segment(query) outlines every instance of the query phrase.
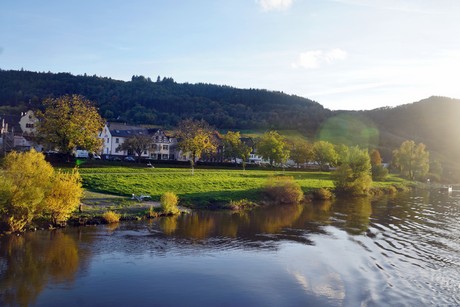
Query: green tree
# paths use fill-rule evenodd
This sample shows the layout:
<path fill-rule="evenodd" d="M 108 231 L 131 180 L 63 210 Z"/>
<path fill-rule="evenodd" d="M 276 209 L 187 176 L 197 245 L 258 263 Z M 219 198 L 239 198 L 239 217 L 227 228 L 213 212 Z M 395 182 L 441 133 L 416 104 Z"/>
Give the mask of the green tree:
<path fill-rule="evenodd" d="M 257 153 L 261 156 L 266 160 L 269 160 L 271 166 L 274 163 L 284 163 L 289 157 L 289 151 L 288 146 L 285 140 L 278 132 L 274 131 L 269 131 L 262 136 L 257 143 Z"/>
<path fill-rule="evenodd" d="M 353 147 L 350 147 L 346 156 L 342 158 L 342 163 L 334 173 L 334 182 L 337 193 L 346 193 L 352 195 L 367 195 L 372 184 L 370 159 L 367 150 L 363 150 L 356 146 Z"/>
<path fill-rule="evenodd" d="M 292 142 L 290 152 L 290 158 L 299 166 L 308 162 L 312 160 L 313 158 L 313 149 L 311 144 L 306 141 L 302 140 L 296 140 Z"/>
<path fill-rule="evenodd" d="M 240 132 L 236 132 L 228 131 L 223 137 L 224 153 L 225 157 L 234 159 L 236 164 L 237 158 L 242 158 L 242 163 L 243 169 L 245 169 L 246 162 L 249 158 L 252 148 L 245 144 L 241 139 Z"/>
<path fill-rule="evenodd" d="M 143 153 L 152 147 L 153 141 L 152 137 L 148 135 L 144 134 L 137 134 L 135 135 L 130 137 L 126 139 L 123 143 L 119 145 L 118 149 L 121 150 L 131 151 L 135 153 L 137 158 L 137 161 L 140 162 L 141 157 Z"/>
<path fill-rule="evenodd" d="M 313 144 L 313 154 L 316 161 L 320 166 L 321 170 L 325 170 L 326 169 L 326 165 L 328 165 L 332 166 L 336 164 L 338 159 L 338 155 L 335 150 L 334 145 L 326 141 L 318 141 Z"/>
<path fill-rule="evenodd" d="M 349 151 L 349 147 L 347 145 L 341 144 L 337 144 L 339 145 L 335 145 L 334 148 L 337 154 L 337 165 L 341 165 L 343 161 L 348 155 Z"/>
<path fill-rule="evenodd" d="M 78 173 L 66 174 L 55 172 L 52 166 L 44 160 L 44 155 L 33 150 L 23 153 L 12 152 L 5 157 L 3 169 L 0 173 L 0 210 L 3 220 L 11 231 L 20 231 L 35 218 L 41 216 L 51 216 L 54 221 L 61 221 L 67 218 L 69 213 L 74 210 L 80 199 L 82 192 Z"/>
<path fill-rule="evenodd" d="M 180 122 L 175 132 L 175 134 L 178 140 L 178 146 L 184 153 L 190 155 L 190 161 L 193 175 L 194 165 L 197 159 L 201 157 L 203 153 L 211 153 L 216 151 L 217 147 L 213 130 L 208 123 L 203 120 L 198 121 L 190 119 L 187 119 Z"/>
<path fill-rule="evenodd" d="M 401 145 L 399 149 L 393 151 L 393 162 L 400 170 L 403 175 L 412 180 L 417 179 L 422 179 L 428 173 L 429 167 L 429 153 L 426 149 L 426 146 L 422 143 L 417 144 L 411 140 L 405 140 Z"/>
<path fill-rule="evenodd" d="M 96 108 L 93 103 L 82 96 L 78 95 L 68 95 L 57 98 L 49 98 L 44 101 L 45 111 L 36 113 L 39 120 L 37 127 L 37 134 L 41 140 L 53 148 L 70 155 L 76 147 L 90 151 L 97 151 L 101 148 L 102 141 L 98 138 L 98 134 L 103 127 L 104 123 Z"/>

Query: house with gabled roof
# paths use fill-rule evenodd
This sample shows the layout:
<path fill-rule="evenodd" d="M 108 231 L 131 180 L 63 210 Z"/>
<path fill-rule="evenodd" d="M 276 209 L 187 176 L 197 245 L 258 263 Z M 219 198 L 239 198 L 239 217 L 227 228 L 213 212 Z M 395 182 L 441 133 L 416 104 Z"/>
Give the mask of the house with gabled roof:
<path fill-rule="evenodd" d="M 125 140 L 136 135 L 149 135 L 152 139 L 152 146 L 142 154 L 141 157 L 148 158 L 154 160 L 174 160 L 177 156 L 176 149 L 177 151 L 177 143 L 176 139 L 168 135 L 161 129 L 157 128 L 153 129 L 136 126 L 132 126 L 120 123 L 107 123 L 99 134 L 99 138 L 103 139 L 102 155 L 108 158 L 112 156 L 126 156 L 133 155 L 135 153 L 119 149 L 120 145 L 124 143 Z"/>
<path fill-rule="evenodd" d="M 34 125 L 39 120 L 34 116 L 33 111 L 30 110 L 19 115 L 0 115 L 0 149 L 5 153 L 14 150 L 24 151 L 34 148 L 38 151 L 42 151 L 42 147 L 35 142 L 34 134 L 35 130 Z"/>

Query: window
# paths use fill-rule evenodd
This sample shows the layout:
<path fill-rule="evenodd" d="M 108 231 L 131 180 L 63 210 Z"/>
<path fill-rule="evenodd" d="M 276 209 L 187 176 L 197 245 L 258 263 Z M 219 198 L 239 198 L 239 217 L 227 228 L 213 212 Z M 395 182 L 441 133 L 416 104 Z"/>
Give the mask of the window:
<path fill-rule="evenodd" d="M 34 124 L 30 123 L 26 123 L 26 128 L 30 128 L 33 129 L 34 128 Z"/>
<path fill-rule="evenodd" d="M 142 153 L 145 155 L 147 155 L 147 151 L 146 150 Z"/>
<path fill-rule="evenodd" d="M 116 138 L 115 140 L 115 144 L 116 142 L 118 144 L 119 142 L 119 138 Z"/>
<path fill-rule="evenodd" d="M 163 154 L 162 157 L 163 160 L 167 160 L 168 158 L 168 154 Z"/>
<path fill-rule="evenodd" d="M 109 137 L 108 139 L 107 137 L 106 143 L 109 143 L 110 141 Z"/>
<path fill-rule="evenodd" d="M 163 145 L 163 150 L 168 150 L 168 145 Z"/>
<path fill-rule="evenodd" d="M 154 149 L 152 150 L 157 150 L 157 144 L 153 144 L 152 148 Z"/>

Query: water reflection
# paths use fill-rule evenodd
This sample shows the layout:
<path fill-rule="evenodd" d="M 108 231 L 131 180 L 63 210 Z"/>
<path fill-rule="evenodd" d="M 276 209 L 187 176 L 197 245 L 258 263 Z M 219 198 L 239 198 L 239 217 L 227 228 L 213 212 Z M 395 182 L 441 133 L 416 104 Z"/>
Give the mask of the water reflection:
<path fill-rule="evenodd" d="M 2 238 L 0 252 L 1 257 L 0 292 L 0 301 L 2 306 L 8 305 L 15 305 L 28 306 L 34 303 L 38 295 L 48 283 L 72 283 L 79 268 L 80 264 L 84 259 L 82 259 L 76 242 L 73 238 L 58 231 L 51 232 L 31 233 L 20 236 L 13 235 Z"/>
<path fill-rule="evenodd" d="M 114 297 L 114 303 L 149 305 L 148 294 L 161 293 L 164 300 L 156 299 L 157 304 L 183 305 L 195 300 L 217 305 L 229 302 L 229 293 L 233 293 L 231 300 L 236 305 L 270 305 L 271 299 L 279 305 L 374 305 L 391 304 L 410 305 L 414 303 L 450 305 L 460 303 L 458 294 L 460 259 L 460 194 L 443 195 L 435 191 L 419 191 L 388 198 L 373 199 L 361 198 L 350 200 L 343 199 L 299 205 L 265 207 L 243 212 L 199 211 L 185 215 L 164 217 L 143 222 L 129 222 L 105 226 L 67 229 L 63 231 L 44 231 L 0 238 L 0 305 L 18 305 L 77 304 L 72 300 L 83 293 L 88 304 L 109 305 L 99 299 L 101 291 Z M 188 298 L 181 301 L 173 292 L 178 283 Z M 63 285 L 66 291 L 53 296 Z"/>

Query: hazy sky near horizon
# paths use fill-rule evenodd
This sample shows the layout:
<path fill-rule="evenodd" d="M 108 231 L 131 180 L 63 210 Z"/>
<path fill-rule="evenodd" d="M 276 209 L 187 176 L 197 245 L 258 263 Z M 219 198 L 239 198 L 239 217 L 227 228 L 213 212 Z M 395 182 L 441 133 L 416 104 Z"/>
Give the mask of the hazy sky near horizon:
<path fill-rule="evenodd" d="M 143 75 L 156 81 L 157 76 L 174 78 L 178 82 L 222 84 L 242 88 L 258 88 L 284 92 L 312 99 L 331 109 L 366 109 L 410 103 L 434 95 L 460 98 L 459 76 L 460 72 L 460 1 L 454 0 L 172 0 L 65 0 L 3 0 L 0 9 L 0 68 L 96 75 L 129 81 L 132 75 Z"/>

